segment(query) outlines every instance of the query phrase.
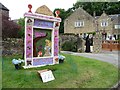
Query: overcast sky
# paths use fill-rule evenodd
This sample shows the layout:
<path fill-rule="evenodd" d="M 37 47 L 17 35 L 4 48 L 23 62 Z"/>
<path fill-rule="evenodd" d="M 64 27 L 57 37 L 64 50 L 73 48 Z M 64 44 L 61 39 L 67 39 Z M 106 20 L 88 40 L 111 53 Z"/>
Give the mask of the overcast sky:
<path fill-rule="evenodd" d="M 67 10 L 67 9 L 72 7 L 75 2 L 76 4 L 77 0 L 0 0 L 0 2 L 10 10 L 9 13 L 9 18 L 10 16 L 12 20 L 15 19 L 19 19 L 21 17 L 22 18 L 24 13 L 27 12 L 28 12 L 29 8 L 28 10 L 28 4 L 32 4 L 32 8 L 33 6 L 32 10 L 33 14 L 35 12 L 37 8 L 43 5 L 45 5 L 52 11 L 56 8 L 61 8 Z"/>

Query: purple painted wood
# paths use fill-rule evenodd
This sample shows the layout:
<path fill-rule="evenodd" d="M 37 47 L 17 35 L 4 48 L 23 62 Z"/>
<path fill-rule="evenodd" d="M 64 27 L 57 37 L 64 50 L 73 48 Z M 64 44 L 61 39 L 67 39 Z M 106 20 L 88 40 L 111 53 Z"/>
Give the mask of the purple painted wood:
<path fill-rule="evenodd" d="M 34 26 L 41 27 L 49 28 L 53 28 L 53 22 L 40 20 L 36 19 L 35 18 L 34 25 Z"/>
<path fill-rule="evenodd" d="M 61 22 L 61 18 L 57 18 L 52 16 L 47 16 L 40 14 L 27 13 L 24 14 L 25 17 L 38 18 L 44 20 L 48 20 L 52 21 Z"/>
<path fill-rule="evenodd" d="M 58 34 L 58 30 L 55 30 L 54 35 L 54 56 L 58 56 L 59 50 L 58 52 L 59 48 L 58 50 L 59 46 L 59 41 Z"/>
<path fill-rule="evenodd" d="M 32 58 L 32 26 L 27 26 L 26 29 L 26 58 Z"/>
<path fill-rule="evenodd" d="M 40 58 L 38 59 L 33 59 L 33 66 L 42 65 L 46 65 L 53 64 L 53 58 Z"/>

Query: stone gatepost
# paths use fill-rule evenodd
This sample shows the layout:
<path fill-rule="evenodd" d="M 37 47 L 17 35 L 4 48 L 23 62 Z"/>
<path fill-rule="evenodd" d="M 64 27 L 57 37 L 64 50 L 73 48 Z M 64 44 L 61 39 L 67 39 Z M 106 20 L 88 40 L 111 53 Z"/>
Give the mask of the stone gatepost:
<path fill-rule="evenodd" d="M 84 50 L 85 40 L 83 40 L 82 36 L 79 36 L 78 34 L 77 39 L 77 52 L 81 52 L 80 53 L 84 52 Z"/>
<path fill-rule="evenodd" d="M 93 52 L 96 53 L 100 53 L 102 49 L 102 36 L 101 32 L 96 32 L 95 36 L 93 38 Z"/>

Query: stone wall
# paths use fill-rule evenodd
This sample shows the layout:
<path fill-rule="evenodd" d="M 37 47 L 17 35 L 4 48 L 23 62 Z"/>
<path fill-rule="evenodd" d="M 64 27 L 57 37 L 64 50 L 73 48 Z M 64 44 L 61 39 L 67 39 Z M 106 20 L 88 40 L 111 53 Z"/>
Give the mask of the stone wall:
<path fill-rule="evenodd" d="M 60 38 L 59 42 L 60 40 L 59 44 L 60 46 L 60 50 L 63 50 L 61 49 L 62 47 L 62 46 L 66 41 L 75 42 L 77 43 L 77 52 L 84 52 L 84 50 L 85 40 L 84 40 L 80 37 L 78 35 L 72 34 L 62 34 L 61 36 L 60 34 L 59 40 Z"/>
<path fill-rule="evenodd" d="M 22 39 L 18 39 L 12 38 L 13 39 L 7 38 L 6 40 L 2 41 L 2 55 L 8 55 L 19 54 L 23 54 L 24 48 L 24 44 Z"/>
<path fill-rule="evenodd" d="M 95 36 L 93 38 L 93 52 L 96 53 L 100 53 L 102 50 L 102 36 L 101 32 L 96 32 Z"/>

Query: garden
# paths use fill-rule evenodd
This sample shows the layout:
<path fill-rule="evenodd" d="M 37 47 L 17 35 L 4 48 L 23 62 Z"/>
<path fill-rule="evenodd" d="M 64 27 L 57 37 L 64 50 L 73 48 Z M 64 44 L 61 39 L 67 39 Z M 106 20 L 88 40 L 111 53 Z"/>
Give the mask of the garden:
<path fill-rule="evenodd" d="M 2 70 L 2 88 L 109 88 L 116 84 L 118 80 L 118 69 L 114 66 L 111 64 L 104 62 L 79 56 L 77 56 L 66 54 L 61 54 L 64 55 L 66 58 L 63 63 L 58 64 L 54 65 L 47 66 L 35 68 L 25 69 L 16 70 L 13 64 L 12 63 L 12 59 L 15 58 L 22 58 L 22 55 L 19 55 L 3 56 L 2 61 L 3 65 Z M 55 78 L 55 80 L 45 83 L 42 82 L 41 78 L 38 74 L 37 71 L 39 70 L 43 70 L 45 69 L 49 69 L 52 71 Z M 24 65 L 23 63 L 22 65 Z"/>

